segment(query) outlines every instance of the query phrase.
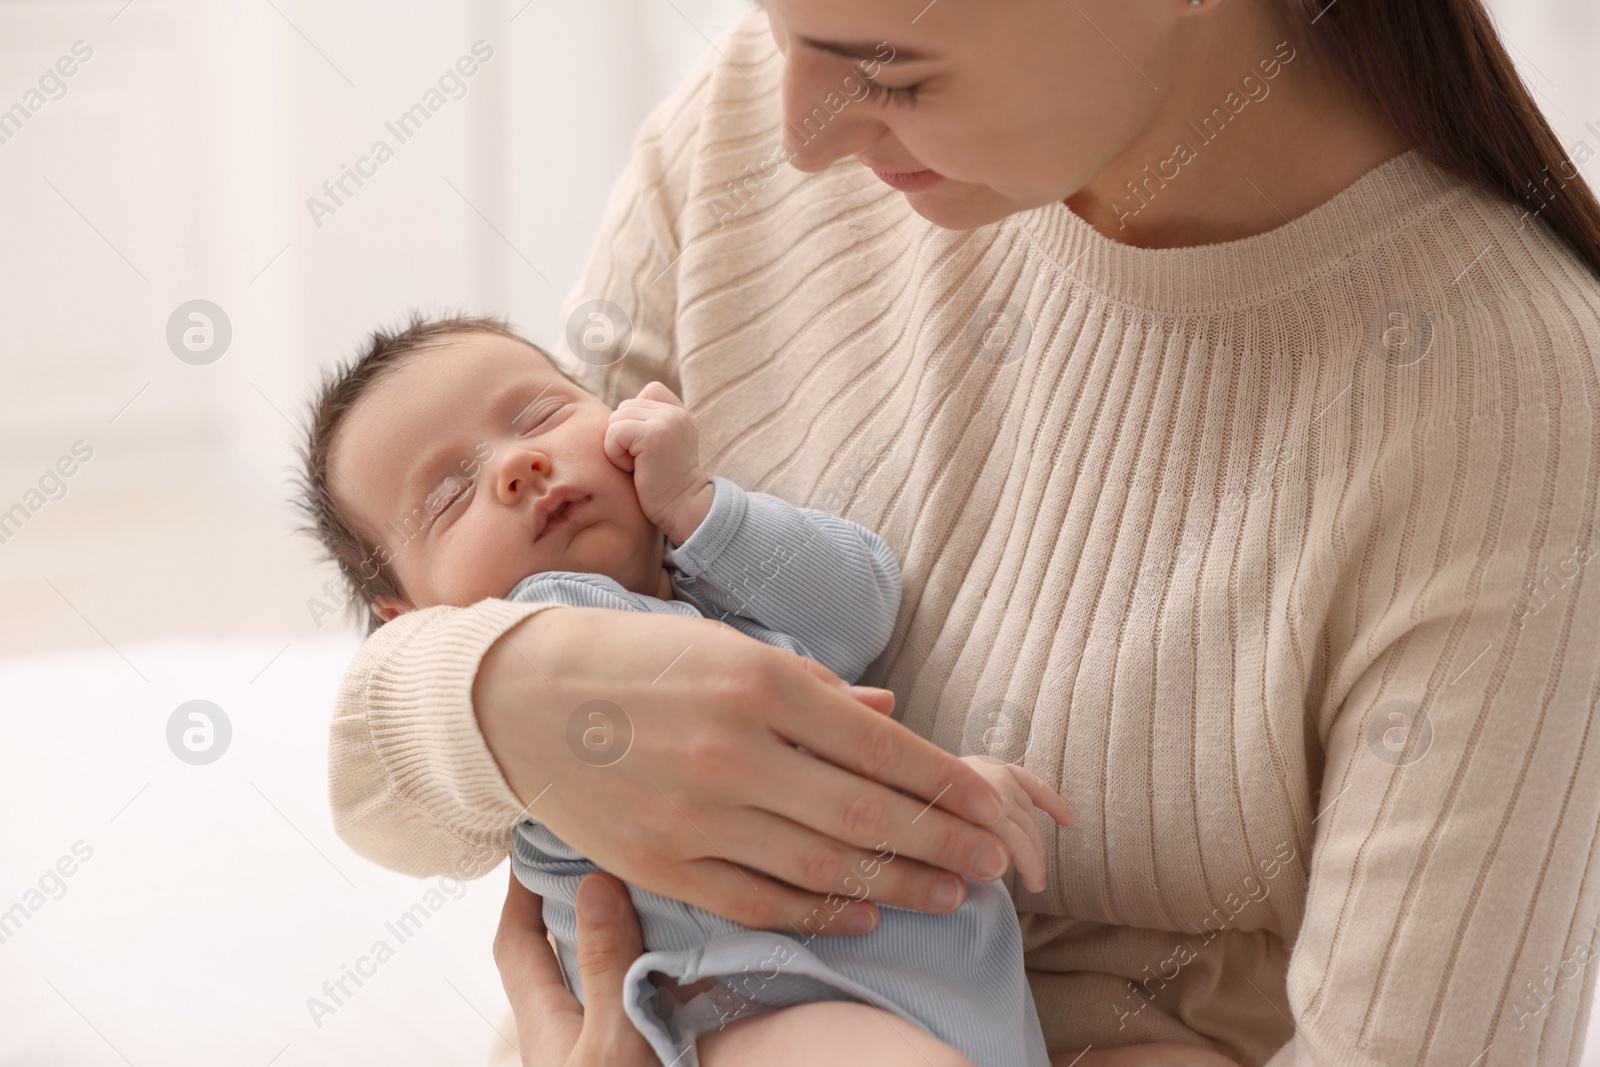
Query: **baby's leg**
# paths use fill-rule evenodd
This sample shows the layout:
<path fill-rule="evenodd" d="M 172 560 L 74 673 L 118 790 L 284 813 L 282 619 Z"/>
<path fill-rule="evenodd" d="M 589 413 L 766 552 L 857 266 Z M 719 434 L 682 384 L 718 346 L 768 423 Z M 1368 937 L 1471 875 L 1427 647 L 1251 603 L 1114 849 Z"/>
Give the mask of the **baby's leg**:
<path fill-rule="evenodd" d="M 703 1033 L 696 1041 L 702 1067 L 743 1067 L 756 1063 L 765 1067 L 812 1067 L 820 1063 L 843 1067 L 973 1067 L 961 1052 L 906 1020 L 868 1004 L 851 1001 L 824 1001 L 767 1011 L 735 1021 L 724 1028 Z"/>

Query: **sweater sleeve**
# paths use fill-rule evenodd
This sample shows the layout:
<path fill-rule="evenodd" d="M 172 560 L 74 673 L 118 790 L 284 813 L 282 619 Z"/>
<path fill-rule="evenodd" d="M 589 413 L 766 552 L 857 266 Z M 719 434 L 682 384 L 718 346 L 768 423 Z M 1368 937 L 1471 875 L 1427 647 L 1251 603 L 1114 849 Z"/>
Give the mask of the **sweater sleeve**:
<path fill-rule="evenodd" d="M 715 496 L 710 511 L 695 532 L 668 556 L 691 580 L 694 596 L 713 610 L 712 617 L 742 616 L 792 638 L 801 654 L 821 662 L 841 678 L 854 682 L 889 643 L 902 596 L 901 576 L 893 554 L 882 539 L 860 525 L 822 511 L 798 507 L 770 494 L 748 492 L 726 478 L 714 476 Z"/>
<path fill-rule="evenodd" d="M 1390 598 L 1328 619 L 1334 666 L 1322 708 L 1308 707 L 1326 751 L 1303 924 L 1291 955 L 1287 984 L 1296 1037 L 1271 1058 L 1267 1067 L 1363 1067 L 1381 1064 L 1575 1064 L 1582 1046 L 1597 968 L 1590 965 L 1600 931 L 1600 773 L 1594 736 L 1600 692 L 1594 643 L 1600 631 L 1600 581 L 1594 573 L 1597 455 L 1587 412 L 1578 408 L 1505 414 L 1440 427 L 1435 441 L 1411 443 L 1381 474 L 1386 491 L 1370 515 L 1332 533 L 1350 537 L 1345 557 L 1364 587 L 1393 587 Z M 1460 509 L 1417 507 L 1424 485 L 1454 485 Z"/>
<path fill-rule="evenodd" d="M 480 732 L 471 699 L 472 683 L 483 655 L 503 633 L 530 616 L 556 605 L 486 600 L 467 608 L 433 607 L 401 615 L 371 634 L 346 672 L 334 708 L 329 747 L 329 791 L 335 830 L 355 851 L 389 869 L 419 877 L 447 874 L 460 878 L 475 878 L 495 868 L 509 851 L 512 831 L 523 815 L 523 805 L 507 785 Z"/>

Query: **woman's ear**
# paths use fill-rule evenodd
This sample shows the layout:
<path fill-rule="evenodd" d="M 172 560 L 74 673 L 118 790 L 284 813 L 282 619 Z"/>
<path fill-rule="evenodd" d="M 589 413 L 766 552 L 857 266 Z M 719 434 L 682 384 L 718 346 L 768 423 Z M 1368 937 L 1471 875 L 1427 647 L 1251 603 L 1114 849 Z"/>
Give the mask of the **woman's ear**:
<path fill-rule="evenodd" d="M 414 605 L 403 597 L 394 597 L 386 595 L 380 595 L 374 598 L 372 610 L 374 614 L 385 622 L 391 621 L 400 614 L 414 610 Z"/>

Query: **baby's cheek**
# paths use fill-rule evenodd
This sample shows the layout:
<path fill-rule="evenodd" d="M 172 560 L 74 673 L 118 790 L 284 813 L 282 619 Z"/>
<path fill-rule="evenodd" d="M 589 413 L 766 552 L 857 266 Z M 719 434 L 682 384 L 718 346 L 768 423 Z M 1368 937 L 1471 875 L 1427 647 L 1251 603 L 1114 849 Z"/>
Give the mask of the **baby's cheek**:
<path fill-rule="evenodd" d="M 531 534 L 519 543 L 513 530 L 501 523 L 495 530 L 461 530 L 449 546 L 448 577 L 458 597 L 472 603 L 488 598 L 504 598 L 517 583 L 539 569 L 530 559 Z"/>

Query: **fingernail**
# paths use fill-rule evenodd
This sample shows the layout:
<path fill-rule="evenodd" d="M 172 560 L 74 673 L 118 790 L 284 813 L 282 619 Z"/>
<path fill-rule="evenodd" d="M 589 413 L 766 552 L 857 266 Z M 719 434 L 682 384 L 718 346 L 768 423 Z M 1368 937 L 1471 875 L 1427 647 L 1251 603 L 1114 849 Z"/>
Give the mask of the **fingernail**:
<path fill-rule="evenodd" d="M 864 934 L 874 929 L 877 923 L 876 913 L 871 909 L 859 907 L 852 909 L 846 921 L 846 932 L 853 934 Z"/>
<path fill-rule="evenodd" d="M 991 842 L 984 842 L 974 853 L 972 865 L 973 875 L 981 880 L 989 880 L 1001 874 L 1005 865 L 1004 856 L 998 847 Z"/>
<path fill-rule="evenodd" d="M 602 879 L 591 877 L 584 880 L 580 885 L 577 898 L 578 908 L 583 918 L 589 921 L 604 921 L 616 916 L 620 902 L 615 893 Z"/>
<path fill-rule="evenodd" d="M 985 791 L 969 803 L 968 812 L 969 818 L 981 824 L 986 824 L 992 822 L 998 818 L 1000 814 L 998 799 L 991 791 Z"/>
<path fill-rule="evenodd" d="M 962 890 L 962 883 L 953 876 L 947 876 L 939 879 L 931 895 L 934 907 L 941 911 L 950 911 L 955 909 L 959 902 Z"/>

